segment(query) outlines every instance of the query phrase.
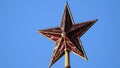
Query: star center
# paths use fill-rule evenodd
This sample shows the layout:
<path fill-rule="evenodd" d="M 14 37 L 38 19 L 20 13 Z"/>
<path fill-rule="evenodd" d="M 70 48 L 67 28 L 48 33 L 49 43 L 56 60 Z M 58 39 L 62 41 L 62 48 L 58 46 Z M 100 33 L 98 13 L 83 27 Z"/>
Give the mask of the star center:
<path fill-rule="evenodd" d="M 67 35 L 65 34 L 67 33 L 63 32 L 61 33 L 62 37 L 65 37 Z"/>

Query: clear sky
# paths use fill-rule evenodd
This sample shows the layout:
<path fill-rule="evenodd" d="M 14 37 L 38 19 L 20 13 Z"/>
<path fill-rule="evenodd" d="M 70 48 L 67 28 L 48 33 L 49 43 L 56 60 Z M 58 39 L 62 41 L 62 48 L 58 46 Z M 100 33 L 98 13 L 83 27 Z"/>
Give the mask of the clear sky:
<path fill-rule="evenodd" d="M 0 68 L 48 68 L 54 46 L 55 43 L 54 43 L 48 39 L 41 35 L 37 33 L 37 29 L 38 30 L 55 27 L 60 25 L 61 20 L 63 13 L 64 7 L 66 3 L 66 0 L 0 0 Z M 69 6 L 71 10 L 75 23 L 83 22 L 88 20 L 99 19 L 84 35 L 80 38 L 88 58 L 88 61 L 85 61 L 76 55 L 72 53 L 70 53 L 71 63 L 71 68 L 120 68 L 120 39 L 120 10 L 120 0 L 68 0 Z M 53 68 L 64 68 L 64 56 L 51 67 Z"/>

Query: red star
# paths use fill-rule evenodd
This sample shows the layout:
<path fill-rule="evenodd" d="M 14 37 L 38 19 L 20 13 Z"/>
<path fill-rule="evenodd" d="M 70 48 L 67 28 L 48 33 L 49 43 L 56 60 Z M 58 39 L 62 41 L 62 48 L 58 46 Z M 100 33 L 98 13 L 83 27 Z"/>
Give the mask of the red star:
<path fill-rule="evenodd" d="M 98 20 L 93 20 L 89 21 L 76 24 L 75 25 L 71 14 L 70 11 L 68 4 L 65 6 L 64 12 L 61 23 L 60 27 L 52 28 L 44 30 L 38 30 L 39 33 L 45 36 L 56 43 L 55 46 L 52 57 L 50 64 L 51 67 L 60 57 L 62 57 L 65 53 L 65 49 L 67 49 L 67 50 L 72 52 L 76 54 L 82 58 L 86 60 L 87 60 L 87 58 L 85 54 L 84 49 L 83 49 L 81 41 L 79 39 L 90 27 Z"/>

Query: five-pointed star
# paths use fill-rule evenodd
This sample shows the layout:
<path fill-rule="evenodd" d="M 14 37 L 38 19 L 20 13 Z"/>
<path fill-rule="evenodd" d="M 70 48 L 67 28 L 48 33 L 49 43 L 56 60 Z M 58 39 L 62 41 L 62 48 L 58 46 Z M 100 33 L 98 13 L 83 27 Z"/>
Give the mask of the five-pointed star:
<path fill-rule="evenodd" d="M 84 49 L 83 49 L 81 41 L 79 39 L 90 27 L 98 20 L 93 20 L 89 21 L 76 24 L 75 25 L 71 14 L 70 11 L 68 4 L 66 4 L 64 11 L 64 12 L 61 23 L 60 27 L 52 28 L 44 30 L 38 30 L 39 33 L 45 36 L 56 43 L 55 46 L 52 57 L 50 64 L 51 67 L 60 57 L 62 57 L 65 53 L 65 49 L 68 49 L 66 50 L 71 51 L 79 56 L 84 59 L 87 60 L 87 58 L 85 54 Z"/>

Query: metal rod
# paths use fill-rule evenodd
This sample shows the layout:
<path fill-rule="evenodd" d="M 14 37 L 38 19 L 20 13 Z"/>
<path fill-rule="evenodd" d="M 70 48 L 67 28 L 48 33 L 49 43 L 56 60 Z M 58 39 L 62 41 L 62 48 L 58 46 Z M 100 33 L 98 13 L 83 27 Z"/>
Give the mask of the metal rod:
<path fill-rule="evenodd" d="M 65 68 L 71 68 L 70 65 L 70 60 L 69 51 L 67 50 L 65 50 Z"/>

